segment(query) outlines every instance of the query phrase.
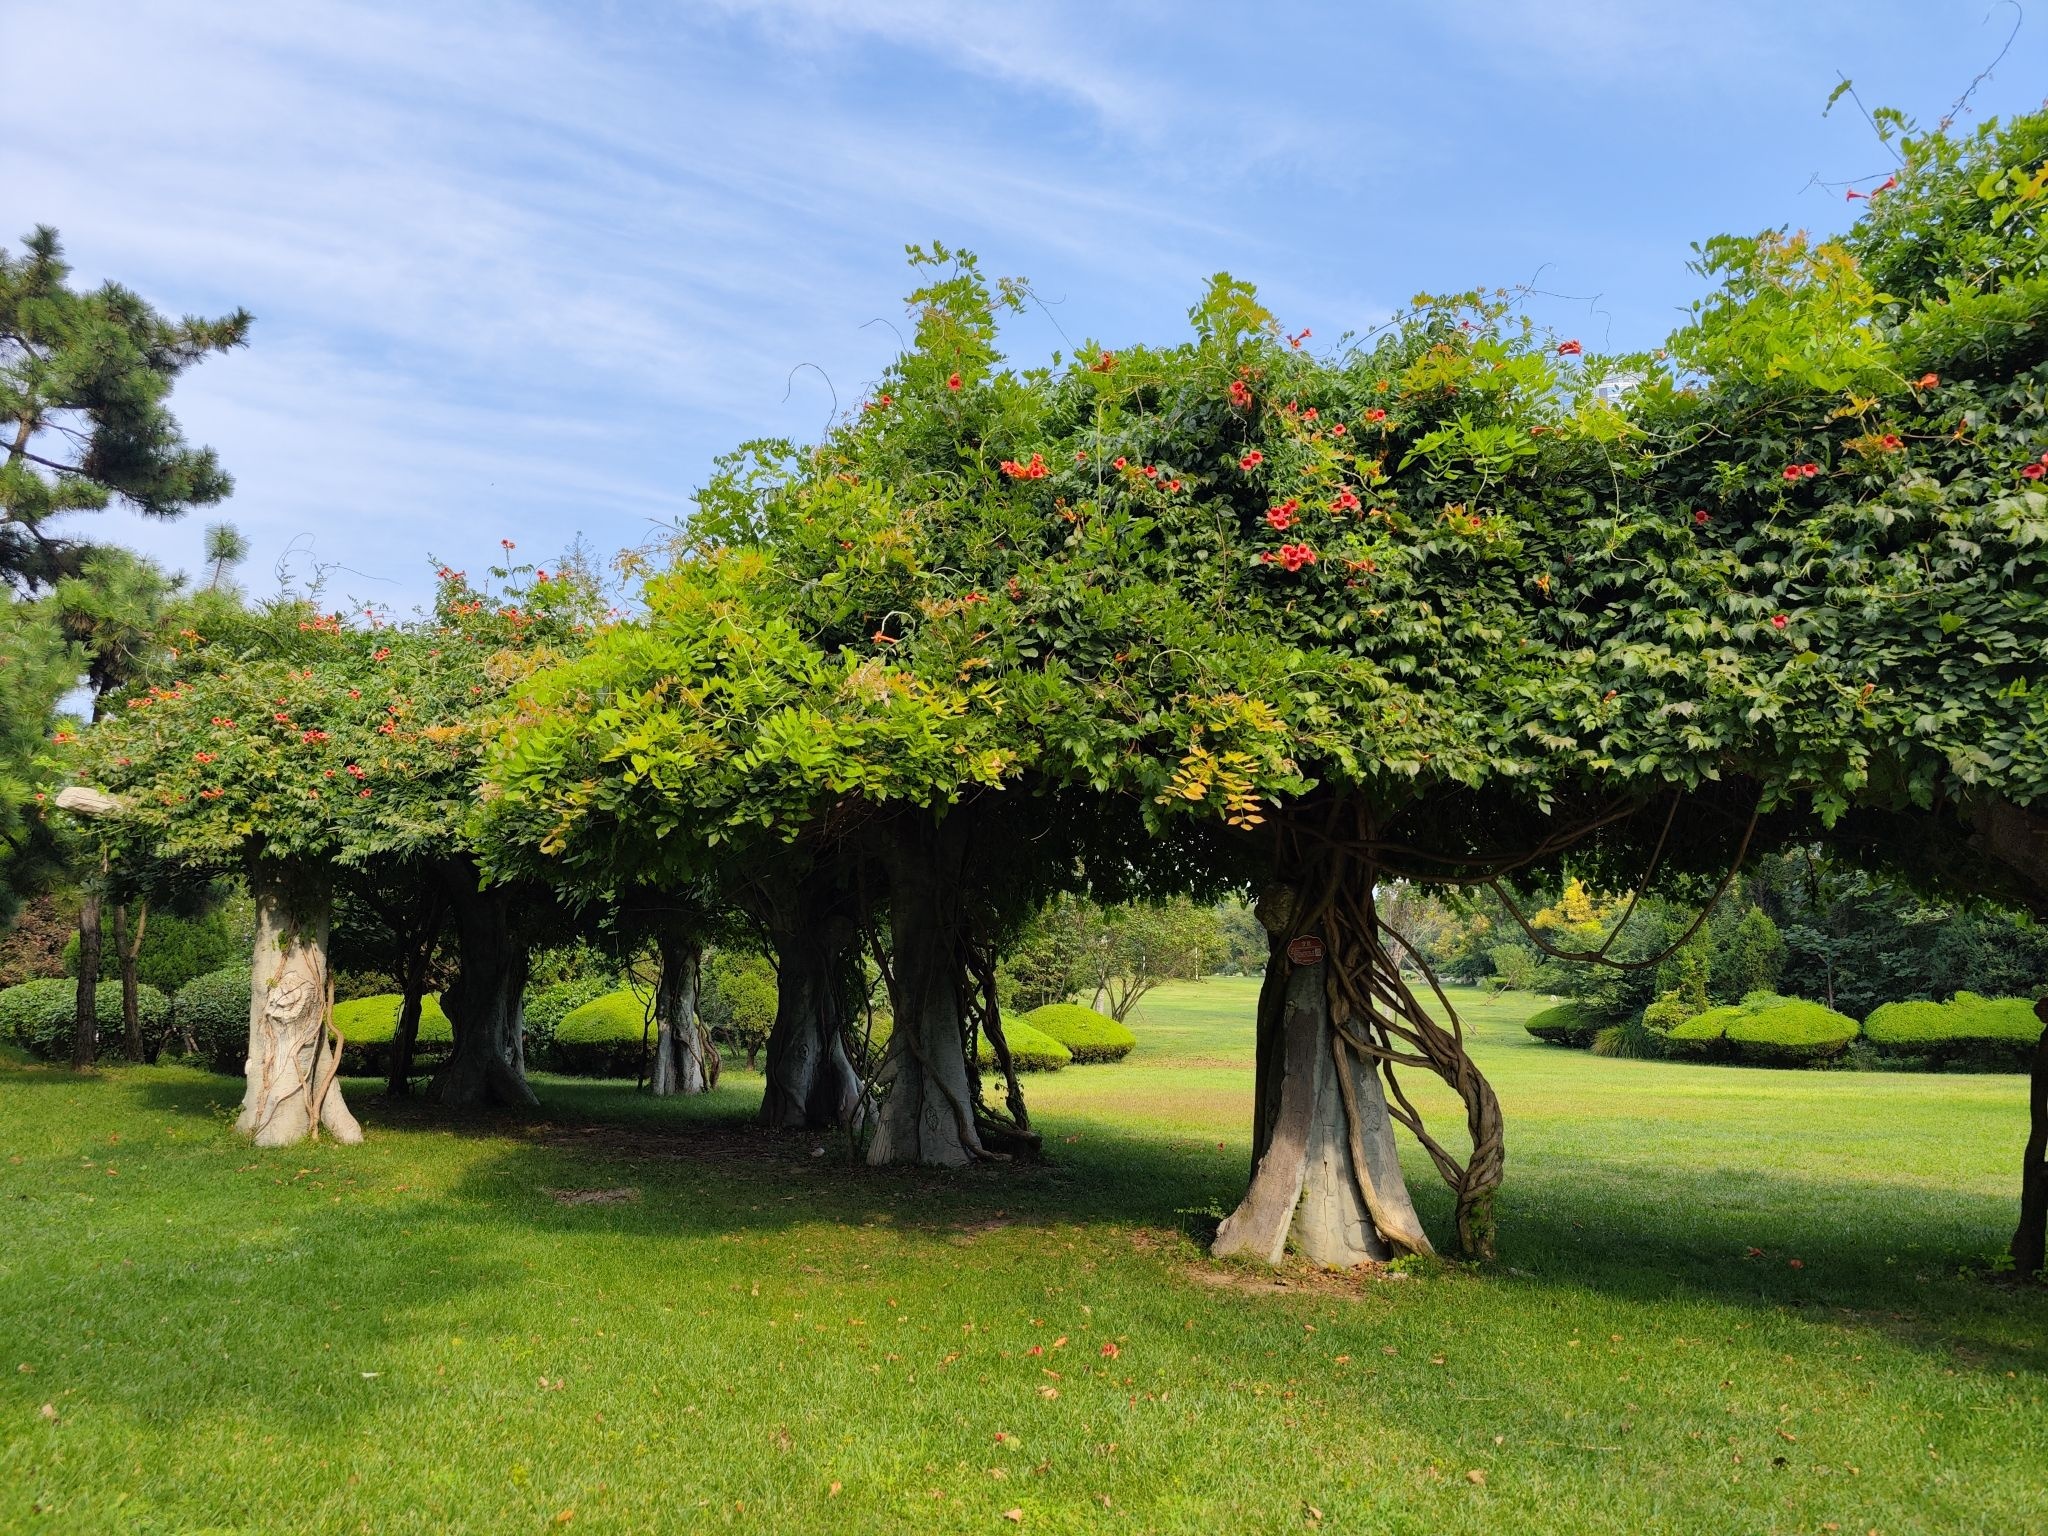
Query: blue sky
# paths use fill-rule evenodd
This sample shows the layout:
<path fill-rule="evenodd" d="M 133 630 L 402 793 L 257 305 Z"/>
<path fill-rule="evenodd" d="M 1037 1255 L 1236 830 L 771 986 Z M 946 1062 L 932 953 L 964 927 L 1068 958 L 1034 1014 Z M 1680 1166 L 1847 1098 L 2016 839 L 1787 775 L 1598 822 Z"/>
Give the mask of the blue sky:
<path fill-rule="evenodd" d="M 408 608 L 426 593 L 432 556 L 479 570 L 506 536 L 543 561 L 580 533 L 605 554 L 684 514 L 714 454 L 752 435 L 815 435 L 834 405 L 852 406 L 895 348 L 908 240 L 972 246 L 992 273 L 1028 276 L 1047 306 L 1010 330 L 1010 355 L 1031 362 L 1071 340 L 1174 337 L 1207 274 L 1225 268 L 1254 281 L 1289 326 L 1327 337 L 1376 321 L 1418 290 L 1535 282 L 1545 320 L 1599 348 L 1654 344 L 1697 290 L 1685 264 L 1693 239 L 1781 224 L 1828 231 L 1847 221 L 1842 182 L 1881 180 L 1889 158 L 1849 102 L 1821 114 L 1839 73 L 1864 97 L 1936 120 L 2001 48 L 2020 13 L 2009 1 L 1484 0 L 1336 5 L 973 3 L 969 0 L 708 0 L 704 3 L 271 3 L 14 0 L 0 32 L 0 237 L 55 223 L 83 278 L 119 277 L 172 311 L 254 310 L 253 347 L 191 374 L 176 398 L 192 436 L 217 447 L 239 483 L 227 513 L 253 537 L 252 588 L 328 565 L 330 594 Z M 2027 23 L 1963 120 L 2037 106 L 2048 75 L 2048 12 Z M 103 528 L 181 568 L 196 566 L 203 516 L 157 527 L 117 514 Z"/>

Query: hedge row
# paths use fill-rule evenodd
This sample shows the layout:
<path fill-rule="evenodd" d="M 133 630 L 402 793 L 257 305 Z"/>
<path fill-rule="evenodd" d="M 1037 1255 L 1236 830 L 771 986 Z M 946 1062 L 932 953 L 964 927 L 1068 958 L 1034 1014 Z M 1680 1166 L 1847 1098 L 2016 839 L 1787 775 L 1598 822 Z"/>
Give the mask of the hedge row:
<path fill-rule="evenodd" d="M 1879 1054 L 1890 1059 L 1920 1062 L 1930 1066 L 2025 1071 L 2044 1028 L 2030 1001 L 2020 998 L 1990 999 L 1966 991 L 1956 993 L 1949 1002 L 1911 1001 L 1886 1004 L 1874 1010 L 1864 1022 L 1864 1034 Z"/>
<path fill-rule="evenodd" d="M 28 981 L 0 992 L 0 1039 L 48 1059 L 70 1059 L 74 1039 L 77 983 L 65 977 Z M 96 1053 L 102 1057 L 119 1056 L 125 1041 L 122 1007 L 122 988 L 119 980 L 103 980 L 95 990 Z M 160 1039 L 171 1012 L 170 1000 L 157 988 L 144 984 L 138 986 L 138 1009 L 146 1042 Z"/>

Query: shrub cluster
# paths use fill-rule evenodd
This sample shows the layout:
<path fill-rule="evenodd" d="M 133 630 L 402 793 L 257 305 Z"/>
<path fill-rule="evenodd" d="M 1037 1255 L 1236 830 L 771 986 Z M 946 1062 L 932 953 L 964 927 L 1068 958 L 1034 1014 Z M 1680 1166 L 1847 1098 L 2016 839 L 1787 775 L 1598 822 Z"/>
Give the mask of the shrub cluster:
<path fill-rule="evenodd" d="M 1578 1048 L 1591 1046 L 1602 1022 L 1579 1002 L 1568 1001 L 1540 1011 L 1524 1021 L 1524 1027 L 1533 1036 L 1548 1043 Z"/>
<path fill-rule="evenodd" d="M 1874 1010 L 1864 1022 L 1864 1034 L 1882 1058 L 1926 1066 L 2001 1071 L 2026 1071 L 2043 1027 L 2029 1000 L 2021 998 L 1990 999 L 1962 990 L 1947 1003 L 1912 1001 L 1888 1003 Z"/>
<path fill-rule="evenodd" d="M 1055 1003 L 1042 1006 L 1005 1025 L 1014 1051 L 1018 1027 L 1028 1027 L 1066 1047 L 1074 1064 L 1116 1062 L 1127 1056 L 1137 1043 L 1135 1034 L 1122 1023 L 1094 1009 L 1078 1004 Z"/>
<path fill-rule="evenodd" d="M 1739 1004 L 1711 1009 L 1672 1028 L 1665 1040 L 1672 1053 L 1704 1060 L 1735 1060 L 1766 1066 L 1806 1066 L 1839 1057 L 1861 1033 L 1856 1021 L 1817 1002 L 1753 992 Z"/>
<path fill-rule="evenodd" d="M 61 977 L 26 982 L 0 992 L 0 1038 L 49 1060 L 69 1059 L 72 1049 L 77 991 L 75 982 Z M 121 983 L 117 980 L 100 981 L 95 993 L 96 1049 L 101 1057 L 119 1056 L 124 1044 Z M 138 988 L 138 1007 L 145 1040 L 159 1040 L 170 1017 L 170 1001 L 159 989 L 142 983 Z"/>

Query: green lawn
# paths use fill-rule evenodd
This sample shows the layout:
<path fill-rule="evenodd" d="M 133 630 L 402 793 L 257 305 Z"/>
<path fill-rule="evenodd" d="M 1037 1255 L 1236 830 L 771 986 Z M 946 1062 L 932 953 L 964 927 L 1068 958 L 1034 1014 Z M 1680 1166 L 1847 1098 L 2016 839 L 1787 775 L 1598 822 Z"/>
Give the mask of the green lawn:
<path fill-rule="evenodd" d="M 1055 1161 L 947 1176 L 850 1168 L 838 1146 L 758 1139 L 745 1125 L 760 1083 L 734 1071 L 709 1099 L 653 1104 L 620 1085 L 541 1081 L 546 1121 L 445 1123 L 351 1085 L 368 1144 L 258 1155 L 228 1130 L 239 1084 L 176 1068 L 116 1070 L 82 1082 L 63 1069 L 0 1068 L 0 1531 L 692 1531 L 1007 1531 L 1073 1531 L 2019 1532 L 2048 1530 L 2048 1294 L 1987 1283 L 1978 1271 L 2008 1234 L 2025 1103 L 2017 1078 L 1766 1071 L 1603 1060 L 1534 1044 L 1516 1027 L 1533 998 L 1475 1007 L 1476 1050 L 1506 1103 L 1510 1152 L 1497 1267 L 1355 1282 L 1211 1265 L 1182 1233 L 1185 1212 L 1228 1208 L 1246 1179 L 1251 982 L 1163 988 L 1142 1010 L 1130 1059 L 1028 1080 Z M 1426 1220 L 1443 1232 L 1449 1202 L 1418 1156 L 1409 1169 Z M 617 1202 L 563 1203 L 556 1191 L 631 1191 Z"/>

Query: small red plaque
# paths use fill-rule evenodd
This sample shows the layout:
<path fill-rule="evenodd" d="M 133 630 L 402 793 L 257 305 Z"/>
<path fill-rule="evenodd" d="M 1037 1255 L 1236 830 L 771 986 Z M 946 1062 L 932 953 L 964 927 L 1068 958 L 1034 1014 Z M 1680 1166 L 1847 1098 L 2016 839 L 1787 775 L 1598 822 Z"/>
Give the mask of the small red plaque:
<path fill-rule="evenodd" d="M 1291 962 L 1302 967 L 1321 963 L 1325 956 L 1324 944 L 1320 938 L 1310 935 L 1303 935 L 1290 941 L 1286 952 Z"/>

